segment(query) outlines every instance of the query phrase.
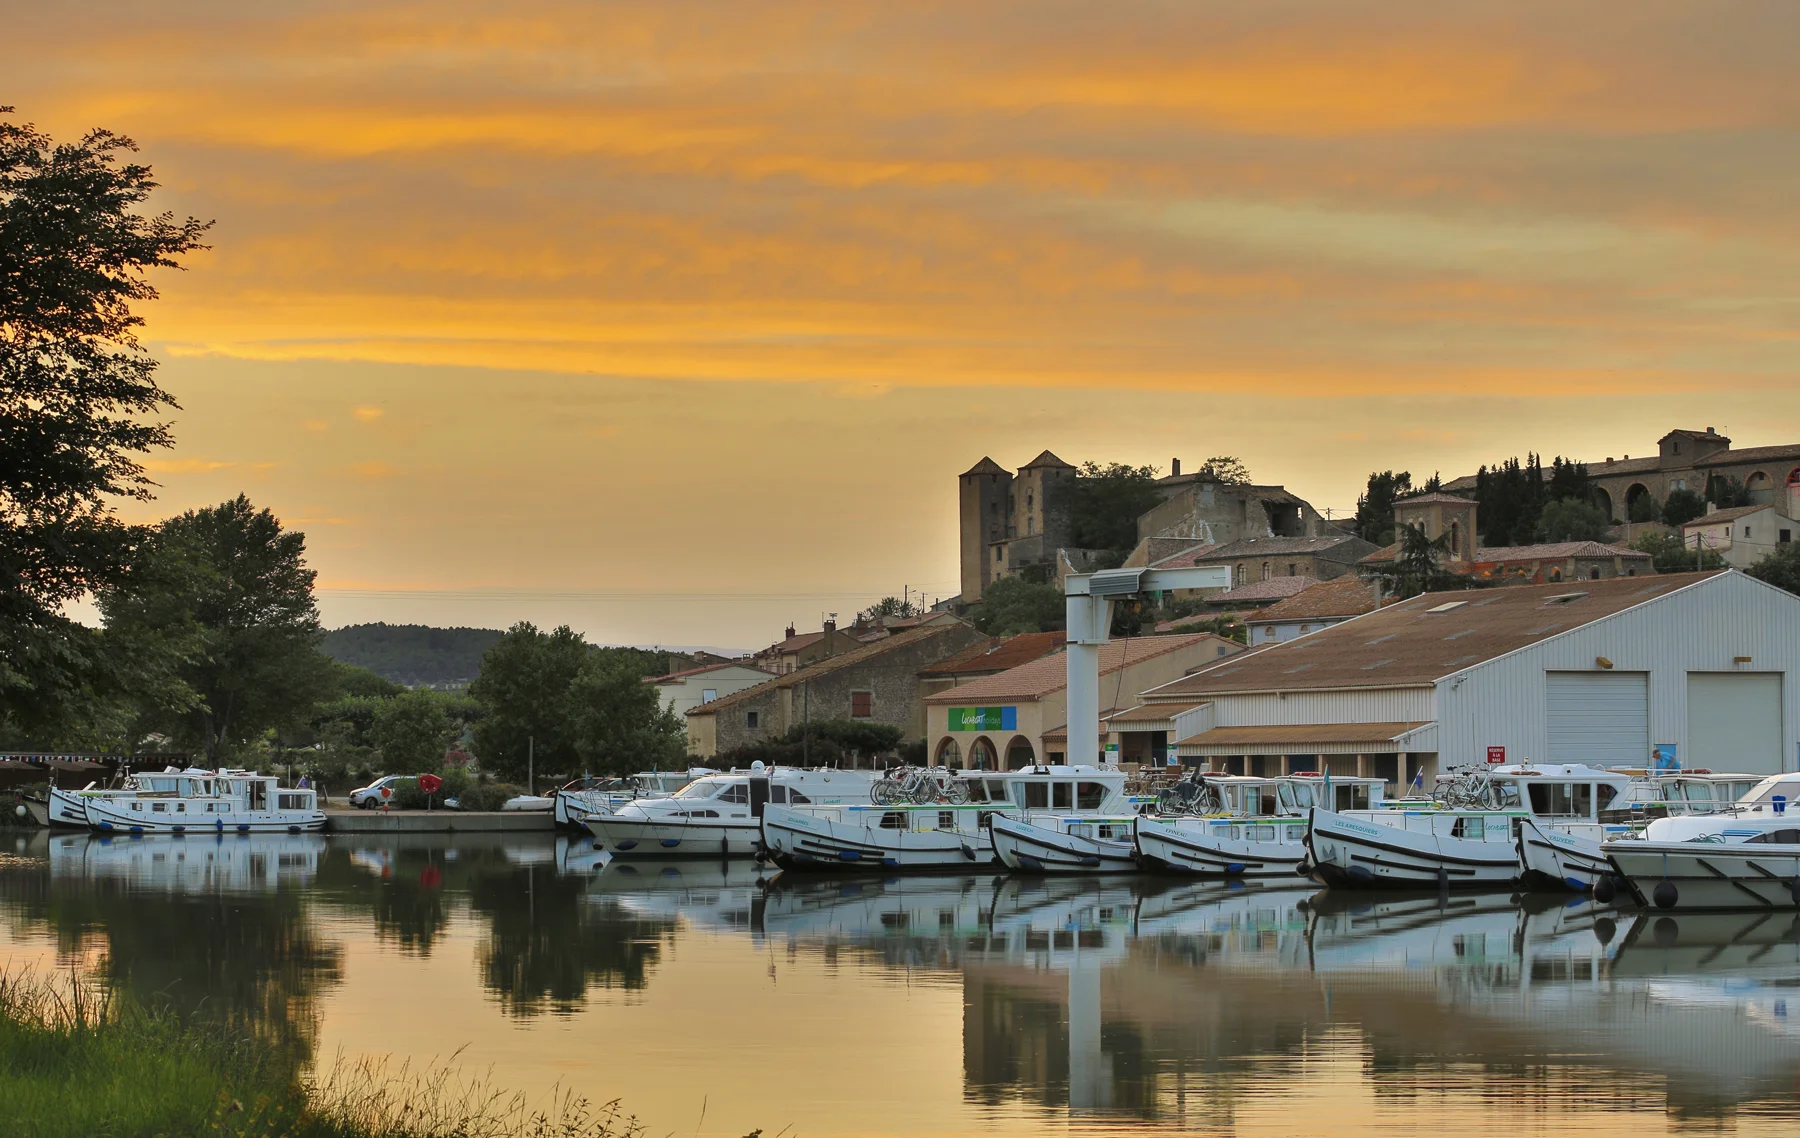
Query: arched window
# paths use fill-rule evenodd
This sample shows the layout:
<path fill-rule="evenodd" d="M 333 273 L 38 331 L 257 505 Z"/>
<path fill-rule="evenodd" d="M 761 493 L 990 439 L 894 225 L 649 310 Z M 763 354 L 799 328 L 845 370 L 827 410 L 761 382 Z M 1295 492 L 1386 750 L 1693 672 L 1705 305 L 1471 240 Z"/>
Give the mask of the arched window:
<path fill-rule="evenodd" d="M 984 736 L 979 736 L 970 744 L 968 768 L 978 770 L 997 770 L 997 756 L 993 743 Z"/>
<path fill-rule="evenodd" d="M 1261 580 L 1268 581 L 1271 576 L 1271 568 L 1269 562 L 1264 562 L 1261 566 Z"/>
<path fill-rule="evenodd" d="M 1006 769 L 1015 770 L 1034 765 L 1036 761 L 1036 755 L 1030 740 L 1022 735 L 1017 735 L 1009 741 L 1006 752 Z"/>
<path fill-rule="evenodd" d="M 1549 571 L 1548 580 L 1553 583 L 1562 581 L 1563 575 L 1561 567 L 1552 567 Z"/>
<path fill-rule="evenodd" d="M 961 747 L 953 737 L 946 737 L 940 743 L 935 760 L 936 765 L 948 767 L 961 767 Z"/>

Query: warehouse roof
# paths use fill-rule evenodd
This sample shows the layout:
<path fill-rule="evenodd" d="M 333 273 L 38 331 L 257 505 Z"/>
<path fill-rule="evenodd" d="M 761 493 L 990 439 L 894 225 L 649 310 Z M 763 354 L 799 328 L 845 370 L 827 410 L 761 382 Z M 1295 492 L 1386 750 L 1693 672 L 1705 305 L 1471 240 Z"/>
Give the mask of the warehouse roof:
<path fill-rule="evenodd" d="M 1238 656 L 1145 694 L 1155 700 L 1230 692 L 1423 685 L 1460 670 L 1633 607 L 1716 575 L 1712 573 L 1690 573 L 1426 594 L 1292 640 Z"/>

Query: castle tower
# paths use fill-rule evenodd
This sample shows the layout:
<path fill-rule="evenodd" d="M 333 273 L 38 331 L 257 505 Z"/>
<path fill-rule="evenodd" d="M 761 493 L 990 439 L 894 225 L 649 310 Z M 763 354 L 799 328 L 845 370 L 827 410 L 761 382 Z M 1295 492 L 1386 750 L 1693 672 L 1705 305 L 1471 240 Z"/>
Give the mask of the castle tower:
<path fill-rule="evenodd" d="M 1013 537 L 1044 535 L 1043 546 L 1047 552 L 1068 544 L 1068 527 L 1061 492 L 1064 483 L 1076 476 L 1078 469 L 1046 449 L 1019 471 L 1013 491 Z"/>
<path fill-rule="evenodd" d="M 991 543 L 1005 540 L 1009 523 L 1009 496 L 1012 490 L 1013 475 L 986 456 L 959 477 L 959 520 L 961 599 L 965 605 L 979 601 L 984 588 L 995 576 Z"/>

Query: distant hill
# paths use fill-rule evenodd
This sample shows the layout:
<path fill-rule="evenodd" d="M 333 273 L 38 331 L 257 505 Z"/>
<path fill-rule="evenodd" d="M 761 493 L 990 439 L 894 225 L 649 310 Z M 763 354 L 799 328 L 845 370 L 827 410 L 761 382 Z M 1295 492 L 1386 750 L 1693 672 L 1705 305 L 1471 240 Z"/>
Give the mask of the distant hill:
<path fill-rule="evenodd" d="M 503 636 L 500 630 L 459 627 L 453 628 L 377 623 L 348 626 L 325 633 L 321 649 L 334 659 L 367 669 L 392 681 L 411 686 L 465 686 L 477 676 L 483 654 Z"/>

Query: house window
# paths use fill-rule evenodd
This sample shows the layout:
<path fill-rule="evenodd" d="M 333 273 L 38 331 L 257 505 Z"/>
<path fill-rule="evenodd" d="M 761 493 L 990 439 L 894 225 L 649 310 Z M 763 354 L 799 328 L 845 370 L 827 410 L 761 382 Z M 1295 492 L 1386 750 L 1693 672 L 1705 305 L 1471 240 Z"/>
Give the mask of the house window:
<path fill-rule="evenodd" d="M 1313 627 L 1309 624 L 1301 624 L 1299 630 L 1302 635 L 1310 633 Z"/>
<path fill-rule="evenodd" d="M 1269 563 L 1265 562 L 1261 564 L 1261 580 L 1268 581 L 1271 576 L 1271 567 Z"/>
<path fill-rule="evenodd" d="M 1296 567 L 1295 563 L 1289 563 L 1287 567 L 1287 574 L 1290 578 L 1296 576 Z"/>
<path fill-rule="evenodd" d="M 1236 568 L 1236 583 L 1241 584 L 1247 582 L 1247 566 L 1243 563 L 1239 563 Z"/>
<path fill-rule="evenodd" d="M 862 719 L 872 717 L 872 691 L 852 691 L 850 695 L 850 712 L 851 718 Z"/>
<path fill-rule="evenodd" d="M 1781 529 L 1778 535 L 1778 543 L 1784 544 L 1791 542 L 1791 530 L 1787 529 Z"/>
<path fill-rule="evenodd" d="M 754 729 L 759 727 L 759 712 L 755 711 L 747 711 L 746 716 L 746 727 Z"/>
<path fill-rule="evenodd" d="M 1002 560 L 1003 552 L 1003 546 L 996 545 L 994 549 L 994 561 L 997 563 Z"/>
<path fill-rule="evenodd" d="M 702 703 L 710 702 L 718 698 L 718 694 L 716 689 L 703 689 L 702 694 Z"/>
<path fill-rule="evenodd" d="M 1751 535 L 1751 529 L 1747 524 L 1744 528 L 1744 532 L 1743 536 L 1748 539 Z"/>

